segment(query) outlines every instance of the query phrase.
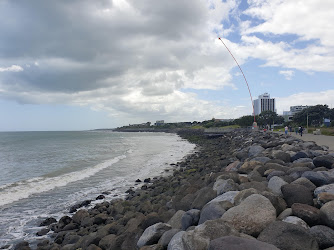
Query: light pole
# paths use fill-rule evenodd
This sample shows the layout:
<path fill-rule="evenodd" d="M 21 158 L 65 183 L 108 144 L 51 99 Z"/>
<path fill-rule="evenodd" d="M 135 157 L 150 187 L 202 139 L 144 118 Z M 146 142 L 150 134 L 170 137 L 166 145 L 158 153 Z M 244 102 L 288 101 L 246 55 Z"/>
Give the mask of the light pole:
<path fill-rule="evenodd" d="M 308 112 L 307 114 L 307 132 L 308 130 Z"/>

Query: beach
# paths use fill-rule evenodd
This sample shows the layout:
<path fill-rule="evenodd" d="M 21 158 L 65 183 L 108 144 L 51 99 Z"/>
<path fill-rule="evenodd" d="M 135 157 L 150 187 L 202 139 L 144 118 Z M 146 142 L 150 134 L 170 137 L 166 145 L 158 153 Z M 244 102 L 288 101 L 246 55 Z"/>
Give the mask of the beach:
<path fill-rule="evenodd" d="M 276 133 L 265 133 L 239 129 L 219 135 L 209 137 L 200 131 L 190 130 L 178 131 L 179 135 L 197 145 L 197 151 L 182 161 L 174 164 L 169 176 L 163 176 L 136 180 L 140 184 L 139 188 L 129 188 L 127 198 L 102 202 L 87 210 L 84 202 L 73 208 L 71 215 L 64 216 L 56 222 L 51 217 L 42 222 L 44 226 L 39 233 L 44 236 L 48 232 L 48 238 L 41 238 L 37 245 L 37 249 L 142 249 L 239 249 L 247 247 L 251 249 L 324 249 L 334 246 L 334 173 L 333 169 L 334 153 L 329 148 L 319 146 L 313 142 L 307 142 L 295 137 Z M 17 245 L 15 249 L 29 249 L 28 243 L 23 241 Z"/>

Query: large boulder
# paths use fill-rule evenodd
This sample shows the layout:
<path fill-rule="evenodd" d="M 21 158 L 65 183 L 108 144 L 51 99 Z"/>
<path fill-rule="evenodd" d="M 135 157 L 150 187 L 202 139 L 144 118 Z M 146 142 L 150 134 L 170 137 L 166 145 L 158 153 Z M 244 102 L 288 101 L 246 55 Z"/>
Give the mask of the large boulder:
<path fill-rule="evenodd" d="M 168 224 L 173 228 L 177 229 L 181 229 L 182 227 L 182 218 L 185 213 L 186 212 L 182 210 L 178 210 L 167 223 Z"/>
<path fill-rule="evenodd" d="M 294 216 L 289 216 L 285 218 L 281 221 L 297 225 L 303 227 L 304 229 L 308 229 L 310 228 L 305 221 L 304 222 L 301 218 Z"/>
<path fill-rule="evenodd" d="M 275 194 L 281 196 L 283 196 L 281 189 L 281 187 L 289 183 L 286 182 L 281 178 L 277 176 L 275 176 L 271 178 L 268 183 L 268 188 Z"/>
<path fill-rule="evenodd" d="M 330 155 L 325 155 L 321 156 L 318 156 L 313 159 L 313 164 L 317 167 L 323 167 L 321 166 L 328 168 L 333 168 L 334 161 L 334 157 Z"/>
<path fill-rule="evenodd" d="M 253 249 L 260 250 L 279 250 L 278 248 L 271 244 L 266 243 L 255 239 L 249 239 L 233 236 L 225 236 L 211 241 L 209 245 L 209 250 L 220 250 L 224 249 L 229 250 L 255 250 Z"/>
<path fill-rule="evenodd" d="M 312 191 L 314 191 L 316 188 L 316 186 L 308 179 L 304 177 L 301 177 L 297 179 L 290 183 L 291 184 L 295 184 L 302 185 L 308 188 Z"/>
<path fill-rule="evenodd" d="M 239 173 L 249 173 L 257 167 L 262 166 L 264 165 L 260 162 L 256 161 L 248 161 L 243 164 L 242 165 L 238 170 Z"/>
<path fill-rule="evenodd" d="M 200 215 L 199 224 L 201 224 L 208 220 L 211 220 L 220 218 L 226 211 L 226 210 L 223 205 L 229 201 L 221 201 L 219 202 L 212 202 L 205 205 L 201 211 Z M 232 205 L 231 202 L 230 204 Z"/>
<path fill-rule="evenodd" d="M 158 242 L 160 238 L 164 233 L 172 228 L 171 226 L 165 223 L 157 223 L 145 229 L 145 230 L 139 239 L 137 243 L 137 245 L 140 249 L 143 246 L 147 245 L 151 245 L 157 243 L 159 243 Z"/>
<path fill-rule="evenodd" d="M 182 228 L 180 229 L 185 230 L 189 227 L 192 226 L 193 226 L 198 224 L 200 217 L 200 215 L 201 211 L 197 209 L 190 209 L 192 210 L 188 210 L 182 217 L 181 220 Z"/>
<path fill-rule="evenodd" d="M 245 199 L 240 205 L 234 207 L 225 212 L 222 218 L 225 222 L 233 227 L 239 231 L 253 236 L 257 236 L 266 226 L 276 219 L 276 210 L 268 199 L 261 195 L 257 194 L 253 194 Z"/>
<path fill-rule="evenodd" d="M 218 219 L 216 220 L 210 220 L 198 226 L 193 230 L 188 231 L 184 234 L 182 238 L 183 243 L 187 248 L 185 249 L 198 250 L 207 249 L 211 240 L 225 236 L 232 235 L 239 236 L 239 234 L 236 230 L 229 226 L 224 223 L 222 219 Z"/>
<path fill-rule="evenodd" d="M 320 248 L 323 249 L 327 248 L 332 247 L 334 246 L 334 230 L 326 226 L 321 225 L 317 225 L 312 227 L 311 227 L 309 231 L 312 236 L 316 239 Z"/>
<path fill-rule="evenodd" d="M 181 231 L 177 233 L 172 237 L 172 238 L 169 243 L 168 246 L 167 250 L 187 250 L 186 247 L 185 247 L 182 239 L 185 233 L 185 231 Z"/>
<path fill-rule="evenodd" d="M 308 156 L 305 152 L 299 151 L 301 152 L 298 152 L 294 155 L 291 157 L 291 161 L 293 162 L 301 158 L 308 158 Z"/>
<path fill-rule="evenodd" d="M 287 153 L 282 151 L 277 151 L 273 153 L 274 158 L 282 160 L 287 163 L 291 161 L 291 157 L 290 154 Z"/>
<path fill-rule="evenodd" d="M 300 203 L 304 204 L 313 205 L 313 196 L 312 191 L 304 186 L 300 185 L 292 184 L 289 184 L 282 186 L 281 189 L 283 196 L 288 206 L 289 207 L 290 207 L 295 203 Z"/>
<path fill-rule="evenodd" d="M 210 203 L 224 201 L 228 201 L 232 203 L 233 204 L 234 204 L 234 200 L 237 195 L 240 191 L 230 191 L 228 192 L 227 192 L 223 194 L 218 196 L 210 201 L 208 202 Z"/>
<path fill-rule="evenodd" d="M 320 213 L 322 220 L 325 224 L 333 229 L 334 229 L 334 201 L 331 201 L 323 205 L 320 209 Z"/>
<path fill-rule="evenodd" d="M 253 145 L 251 146 L 250 147 L 248 152 L 248 156 L 250 157 L 254 157 L 257 156 L 262 152 L 265 150 L 262 146 L 258 145 Z"/>
<path fill-rule="evenodd" d="M 237 191 L 239 190 L 238 186 L 240 186 L 231 179 L 223 180 L 225 179 L 219 179 L 214 183 L 213 190 L 214 190 L 218 193 L 216 194 L 219 195 L 229 191 Z"/>
<path fill-rule="evenodd" d="M 215 191 L 210 187 L 205 187 L 196 192 L 195 197 L 191 205 L 191 208 L 198 209 L 202 209 L 205 204 L 216 197 L 217 196 Z"/>
<path fill-rule="evenodd" d="M 292 214 L 300 218 L 305 221 L 308 225 L 313 226 L 321 223 L 320 216 L 320 210 L 312 206 L 304 204 L 296 203 L 295 203 L 291 206 L 292 210 Z"/>
<path fill-rule="evenodd" d="M 311 171 L 307 171 L 302 174 L 302 177 L 304 177 L 308 179 L 317 186 L 320 186 L 330 184 L 334 182 L 334 172 L 324 171 L 316 171 L 318 172 Z"/>
<path fill-rule="evenodd" d="M 257 239 L 259 240 L 276 246 L 277 248 L 287 250 L 306 250 L 304 249 L 313 250 L 318 250 L 319 248 L 317 242 L 308 232 L 308 231 L 301 227 L 293 224 L 279 221 L 275 221 L 269 225 L 262 231 Z"/>
<path fill-rule="evenodd" d="M 318 196 L 321 193 L 329 193 L 334 195 L 334 183 L 332 184 L 326 185 L 319 187 L 314 190 L 314 195 Z"/>
<path fill-rule="evenodd" d="M 171 239 L 175 236 L 174 235 L 181 231 L 178 229 L 172 229 L 167 231 L 161 236 L 162 237 L 158 240 L 160 241 L 157 243 L 165 248 L 167 248 L 169 243 L 170 243 Z"/>

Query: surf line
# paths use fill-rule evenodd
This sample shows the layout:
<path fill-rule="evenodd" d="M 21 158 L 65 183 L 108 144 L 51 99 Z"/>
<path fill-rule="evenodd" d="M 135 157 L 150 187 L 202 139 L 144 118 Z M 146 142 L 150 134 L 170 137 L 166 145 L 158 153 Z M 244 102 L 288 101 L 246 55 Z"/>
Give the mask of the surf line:
<path fill-rule="evenodd" d="M 242 70 L 239 64 L 236 59 L 231 52 L 224 42 L 221 38 L 218 38 L 223 44 L 230 54 L 236 63 L 240 70 L 243 76 L 245 81 L 248 88 L 249 93 L 252 104 L 253 112 L 254 119 L 254 123 L 256 123 L 256 121 L 255 116 L 254 105 L 251 93 L 249 86 L 249 85 L 245 76 L 245 75 Z"/>

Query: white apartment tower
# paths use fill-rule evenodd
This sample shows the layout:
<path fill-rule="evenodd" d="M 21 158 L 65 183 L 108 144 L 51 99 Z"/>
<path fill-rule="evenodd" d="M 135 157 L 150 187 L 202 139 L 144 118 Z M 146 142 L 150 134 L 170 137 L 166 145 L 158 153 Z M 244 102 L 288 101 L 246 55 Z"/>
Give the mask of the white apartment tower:
<path fill-rule="evenodd" d="M 275 112 L 276 112 L 275 102 L 275 98 L 270 98 L 270 94 L 266 93 L 264 93 L 257 98 L 259 99 L 254 100 L 254 111 L 255 115 L 259 115 L 261 112 L 269 110 Z"/>

